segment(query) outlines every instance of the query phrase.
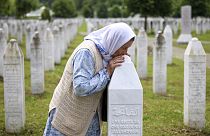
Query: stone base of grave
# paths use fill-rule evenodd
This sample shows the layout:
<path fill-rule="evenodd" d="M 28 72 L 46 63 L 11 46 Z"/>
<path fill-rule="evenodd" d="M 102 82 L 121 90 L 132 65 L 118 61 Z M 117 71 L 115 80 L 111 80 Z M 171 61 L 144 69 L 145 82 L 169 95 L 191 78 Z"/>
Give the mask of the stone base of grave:
<path fill-rule="evenodd" d="M 192 39 L 192 35 L 190 34 L 181 34 L 178 39 L 177 42 L 179 44 L 188 44 L 188 42 Z"/>

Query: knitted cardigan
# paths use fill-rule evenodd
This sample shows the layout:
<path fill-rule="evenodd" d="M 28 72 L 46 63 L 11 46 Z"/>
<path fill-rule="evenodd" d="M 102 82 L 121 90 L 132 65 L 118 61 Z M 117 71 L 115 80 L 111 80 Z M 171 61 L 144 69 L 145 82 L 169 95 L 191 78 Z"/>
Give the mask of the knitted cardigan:
<path fill-rule="evenodd" d="M 85 40 L 76 48 L 70 57 L 65 67 L 63 74 L 59 83 L 55 89 L 52 99 L 49 106 L 49 111 L 50 111 L 54 108 L 56 108 L 56 112 L 54 116 L 54 118 L 51 125 L 62 133 L 68 136 L 85 136 L 86 133 L 93 117 L 97 110 L 98 109 L 96 108 L 101 109 L 100 104 L 101 106 L 100 101 L 103 91 L 98 92 L 94 94 L 87 96 L 78 96 L 74 95 L 73 90 L 73 86 L 72 75 L 73 73 L 72 60 L 77 51 L 83 48 L 89 49 L 94 58 L 95 64 L 95 74 L 100 70 L 102 69 L 103 65 L 102 59 L 101 55 L 93 42 L 89 40 Z M 101 121 L 100 116 L 99 114 L 99 119 L 101 123 Z"/>

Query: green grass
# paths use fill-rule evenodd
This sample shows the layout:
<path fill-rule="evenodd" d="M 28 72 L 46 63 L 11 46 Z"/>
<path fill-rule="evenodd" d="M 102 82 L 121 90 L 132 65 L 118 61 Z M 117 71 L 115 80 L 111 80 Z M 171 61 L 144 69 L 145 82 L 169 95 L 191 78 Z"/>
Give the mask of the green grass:
<path fill-rule="evenodd" d="M 206 127 L 202 131 L 191 129 L 183 125 L 183 74 L 183 61 L 176 59 L 173 60 L 173 64 L 168 66 L 167 89 L 167 96 L 162 96 L 154 95 L 152 89 L 152 58 L 150 55 L 148 62 L 148 78 L 141 80 L 143 86 L 144 92 L 144 102 L 143 109 L 144 107 L 143 124 L 143 132 L 144 136 L 205 136 L 210 135 L 210 77 L 207 77 L 207 84 L 206 117 Z M 65 65 L 69 57 L 73 50 L 83 39 L 82 35 L 78 34 L 67 51 L 65 56 L 62 60 L 61 64 L 56 66 L 55 71 L 50 71 L 45 73 L 45 93 L 41 95 L 32 95 L 30 88 L 30 62 L 25 59 L 25 80 L 26 102 L 26 122 L 25 129 L 19 134 L 8 134 L 5 132 L 4 119 L 3 86 L 3 82 L 4 81 L 0 80 L 0 136 L 10 136 L 14 135 L 23 136 L 42 136 L 43 132 L 47 118 L 48 110 L 48 106 L 52 96 L 54 89 L 58 82 L 61 77 Z M 84 23 L 78 32 L 85 32 L 86 28 Z M 105 136 L 107 135 L 106 131 L 107 131 L 106 123 L 104 123 L 103 134 Z M 25 55 L 25 48 L 23 47 L 24 43 L 21 46 L 21 47 Z M 210 75 L 210 69 L 207 69 L 207 75 Z"/>

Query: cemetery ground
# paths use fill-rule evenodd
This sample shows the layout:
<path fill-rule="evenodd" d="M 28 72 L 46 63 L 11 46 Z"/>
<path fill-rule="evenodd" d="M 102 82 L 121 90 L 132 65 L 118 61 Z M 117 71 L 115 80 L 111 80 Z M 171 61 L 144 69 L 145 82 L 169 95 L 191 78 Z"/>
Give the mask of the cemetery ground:
<path fill-rule="evenodd" d="M 178 59 L 174 59 L 172 64 L 168 65 L 167 74 L 167 96 L 160 96 L 153 94 L 152 87 L 152 56 L 148 56 L 148 77 L 145 79 L 140 79 L 143 87 L 144 99 L 143 112 L 143 132 L 144 136 L 210 136 L 210 75 L 210 69 L 207 69 L 206 73 L 207 77 L 206 82 L 206 125 L 203 130 L 199 130 L 191 129 L 185 126 L 183 122 L 183 107 L 184 75 L 184 62 Z M 48 106 L 52 96 L 54 89 L 59 81 L 62 75 L 66 62 L 76 46 L 83 40 L 83 35 L 79 34 L 82 32 L 86 32 L 86 25 L 84 24 L 79 28 L 79 32 L 78 34 L 71 44 L 66 53 L 60 64 L 56 66 L 54 71 L 45 72 L 45 90 L 44 94 L 40 95 L 31 95 L 30 78 L 30 61 L 25 58 L 25 91 L 26 120 L 25 129 L 19 134 L 9 134 L 5 132 L 4 101 L 3 79 L 0 79 L 0 136 L 14 135 L 27 136 L 41 136 L 43 133 L 47 118 L 48 110 Z M 20 46 L 25 54 L 25 40 Z M 103 129 L 103 135 L 106 136 L 107 135 L 106 131 L 107 129 L 105 126 Z M 207 35 L 210 35 L 209 31 Z M 103 124 L 106 126 L 106 123 Z"/>

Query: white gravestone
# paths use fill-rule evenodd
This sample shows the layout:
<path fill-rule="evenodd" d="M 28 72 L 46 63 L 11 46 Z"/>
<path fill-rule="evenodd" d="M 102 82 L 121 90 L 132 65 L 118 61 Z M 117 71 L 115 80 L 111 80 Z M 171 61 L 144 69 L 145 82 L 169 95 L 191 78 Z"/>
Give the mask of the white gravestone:
<path fill-rule="evenodd" d="M 182 44 L 187 43 L 192 39 L 191 30 L 191 6 L 182 6 L 181 9 L 181 34 L 178 39 L 177 42 L 178 44 Z"/>
<path fill-rule="evenodd" d="M 116 68 L 112 76 L 110 83 L 108 87 L 108 136 L 141 136 L 143 135 L 142 131 L 143 113 L 143 89 L 137 73 L 134 66 L 129 56 L 123 56 L 125 57 L 125 61 L 121 66 Z"/>
<path fill-rule="evenodd" d="M 3 54 L 6 47 L 6 43 L 7 45 L 6 41 L 6 37 L 4 32 L 2 28 L 0 28 L 0 77 L 3 77 Z"/>
<path fill-rule="evenodd" d="M 136 36 L 137 44 L 137 71 L 139 75 L 140 78 L 146 78 L 147 76 L 147 61 L 148 45 L 148 41 L 146 31 L 145 33 L 144 28 L 141 28 L 137 37 Z"/>
<path fill-rule="evenodd" d="M 16 36 L 17 34 L 18 43 L 21 44 L 22 42 L 22 33 L 23 35 L 22 25 L 20 21 L 18 24 L 17 22 L 17 31 Z"/>
<path fill-rule="evenodd" d="M 166 43 L 166 52 L 167 60 L 167 64 L 171 64 L 172 62 L 173 50 L 172 52 L 173 46 L 172 47 L 173 43 L 173 34 L 171 29 L 169 25 L 167 25 L 164 30 L 164 35 Z"/>
<path fill-rule="evenodd" d="M 135 50 L 137 42 L 137 41 L 136 37 L 131 46 L 131 47 L 128 48 L 128 53 L 130 56 L 133 63 L 135 64 Z"/>
<path fill-rule="evenodd" d="M 55 64 L 60 64 L 61 60 L 61 48 L 60 43 L 59 40 L 60 42 L 59 37 L 60 39 L 59 33 L 59 29 L 56 25 L 53 29 L 54 43 L 54 58 Z"/>
<path fill-rule="evenodd" d="M 43 48 L 40 40 L 39 33 L 40 32 L 36 31 L 33 37 L 31 47 L 31 58 L 30 56 L 31 64 L 31 86 L 32 94 L 40 94 L 44 92 L 44 61 Z"/>
<path fill-rule="evenodd" d="M 26 58 L 29 59 L 30 59 L 30 47 L 32 36 L 32 30 L 30 25 L 28 25 L 26 29 Z"/>
<path fill-rule="evenodd" d="M 24 58 L 23 54 L 16 41 L 17 40 L 12 39 L 6 48 L 4 54 L 4 95 L 5 115 L 5 125 L 6 131 L 12 133 L 16 133 L 20 132 L 23 128 L 25 123 L 25 99 L 24 78 Z"/>
<path fill-rule="evenodd" d="M 166 91 L 167 73 L 167 63 L 166 52 L 166 48 L 165 39 L 162 33 L 162 32 L 159 31 L 156 37 L 156 40 L 153 49 L 153 92 L 156 94 L 166 95 Z"/>
<path fill-rule="evenodd" d="M 57 46 L 60 46 L 61 50 L 61 57 L 64 57 L 65 53 L 65 47 L 64 38 L 63 25 L 60 24 L 59 27 L 59 37 L 60 35 L 59 41 L 59 45 Z"/>
<path fill-rule="evenodd" d="M 3 29 L 5 34 L 6 40 L 8 39 L 9 35 L 9 29 L 7 23 L 4 23 L 3 25 Z"/>
<path fill-rule="evenodd" d="M 50 28 L 47 28 L 45 33 L 43 41 L 44 51 L 44 60 L 45 64 L 44 66 L 46 71 L 49 70 L 54 70 L 54 38 Z"/>
<path fill-rule="evenodd" d="M 206 55 L 201 43 L 197 38 L 193 38 L 189 43 L 184 55 L 184 124 L 190 127 L 200 129 L 205 127 L 205 123 L 206 97 Z"/>

